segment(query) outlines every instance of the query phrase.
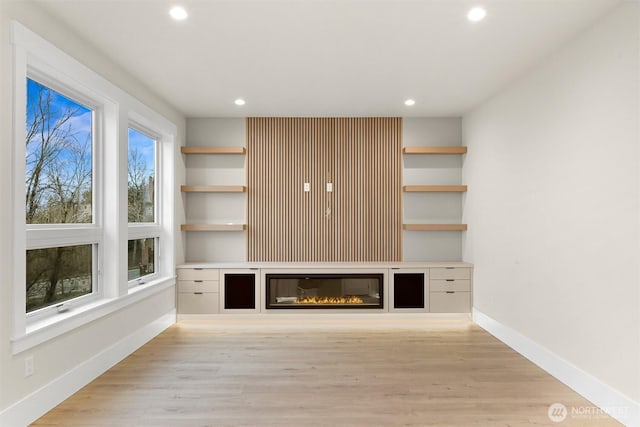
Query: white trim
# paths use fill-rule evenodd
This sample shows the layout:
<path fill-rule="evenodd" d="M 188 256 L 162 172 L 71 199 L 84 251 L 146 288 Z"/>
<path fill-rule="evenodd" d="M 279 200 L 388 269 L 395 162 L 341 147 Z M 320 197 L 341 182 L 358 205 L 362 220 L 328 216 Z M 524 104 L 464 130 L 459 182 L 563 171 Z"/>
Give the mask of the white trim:
<path fill-rule="evenodd" d="M 17 402 L 0 413 L 0 425 L 7 426 L 25 426 L 33 422 L 84 386 L 109 369 L 169 327 L 175 323 L 176 314 L 174 309 L 138 330 L 71 370 Z"/>
<path fill-rule="evenodd" d="M 24 287 L 26 264 L 26 239 L 24 222 L 26 198 L 24 184 L 26 173 L 24 136 L 26 134 L 26 113 L 27 103 L 26 96 L 21 92 L 26 92 L 26 83 L 24 79 L 27 74 L 27 50 L 14 44 L 13 53 L 14 66 L 13 71 L 12 111 L 13 117 L 11 146 L 13 157 L 12 165 L 13 169 L 12 179 L 23 177 L 12 184 L 13 218 L 12 240 L 14 257 L 14 264 L 12 281 L 13 287 L 13 313 L 12 335 L 16 336 L 24 334 L 26 326 L 26 292 L 22 291 Z M 15 43 L 17 36 L 16 24 L 12 21 L 12 43 Z M 16 287 L 16 283 L 23 284 L 20 290 Z"/>
<path fill-rule="evenodd" d="M 17 354 L 88 323 L 96 320 L 172 287 L 175 285 L 175 277 L 170 277 L 134 287 L 129 293 L 118 298 L 102 299 L 94 303 L 81 306 L 74 310 L 52 316 L 28 326 L 26 334 L 12 339 L 12 354 Z"/>
<path fill-rule="evenodd" d="M 341 309 L 339 313 L 316 310 L 314 308 L 313 313 L 294 313 L 281 311 L 264 315 L 257 315 L 253 313 L 238 313 L 200 314 L 177 314 L 177 321 L 214 321 L 227 323 L 241 320 L 246 325 L 259 327 L 273 321 L 289 327 L 310 327 L 310 322 L 318 326 L 329 324 L 333 327 L 352 327 L 360 325 L 365 328 L 392 328 L 397 326 L 393 321 L 418 321 L 422 320 L 429 321 L 441 320 L 446 321 L 471 321 L 471 315 L 467 313 L 452 313 L 398 312 L 386 313 L 388 312 L 358 310 L 358 312 L 345 312 Z M 413 326 L 423 328 L 424 324 L 418 323 Z M 372 325 L 371 321 L 381 321 Z M 402 324 L 406 328 L 409 324 Z"/>
<path fill-rule="evenodd" d="M 127 230 L 127 240 L 134 240 L 150 238 L 154 238 L 161 237 L 162 233 L 162 229 L 160 225 L 154 224 L 141 224 L 130 223 Z"/>
<path fill-rule="evenodd" d="M 640 402 L 636 402 L 595 377 L 579 368 L 515 330 L 503 324 L 473 308 L 472 318 L 475 323 L 557 379 L 599 407 L 620 422 L 627 426 L 640 427 Z"/>
<path fill-rule="evenodd" d="M 103 236 L 103 231 L 99 228 L 91 226 L 85 227 L 67 227 L 56 225 L 51 227 L 44 227 L 32 228 L 27 225 L 26 236 L 26 249 L 36 249 L 54 247 L 68 246 L 97 243 L 101 241 Z"/>

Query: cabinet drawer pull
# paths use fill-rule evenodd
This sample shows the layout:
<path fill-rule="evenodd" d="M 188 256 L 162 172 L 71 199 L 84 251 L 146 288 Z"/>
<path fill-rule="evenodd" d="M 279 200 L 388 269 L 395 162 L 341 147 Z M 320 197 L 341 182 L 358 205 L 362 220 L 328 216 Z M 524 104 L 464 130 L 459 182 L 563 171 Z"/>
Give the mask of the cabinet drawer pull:
<path fill-rule="evenodd" d="M 203 270 L 203 268 L 194 268 L 194 270 Z"/>
<path fill-rule="evenodd" d="M 445 269 L 455 269 L 455 267 L 445 267 Z"/>
<path fill-rule="evenodd" d="M 194 292 L 194 295 L 203 295 L 203 292 Z"/>
<path fill-rule="evenodd" d="M 194 283 L 201 283 L 204 281 L 202 280 L 194 280 Z"/>
<path fill-rule="evenodd" d="M 454 279 L 446 279 L 447 282 L 453 282 L 456 280 Z"/>
<path fill-rule="evenodd" d="M 447 294 L 453 294 L 456 292 L 454 291 L 446 291 Z"/>

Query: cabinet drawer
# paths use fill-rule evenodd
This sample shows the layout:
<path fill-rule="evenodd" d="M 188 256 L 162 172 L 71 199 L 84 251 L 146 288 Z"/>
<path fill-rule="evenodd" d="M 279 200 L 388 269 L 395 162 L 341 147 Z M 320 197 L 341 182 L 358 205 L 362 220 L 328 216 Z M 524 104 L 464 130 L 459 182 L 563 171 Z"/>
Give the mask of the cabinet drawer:
<path fill-rule="evenodd" d="M 178 313 L 183 314 L 215 314 L 219 313 L 219 293 L 178 293 Z"/>
<path fill-rule="evenodd" d="M 219 293 L 219 281 L 201 280 L 181 280 L 177 282 L 178 286 L 178 292 L 204 292 Z"/>
<path fill-rule="evenodd" d="M 430 279 L 471 279 L 471 268 L 430 268 Z"/>
<path fill-rule="evenodd" d="M 200 269 L 182 268 L 177 270 L 177 274 L 178 280 L 206 280 L 219 281 L 219 269 Z"/>
<path fill-rule="evenodd" d="M 470 312 L 471 298 L 471 293 L 469 292 L 449 291 L 451 292 L 430 292 L 429 296 L 430 296 L 429 300 L 430 312 L 435 313 L 466 313 Z"/>
<path fill-rule="evenodd" d="M 466 279 L 435 279 L 430 281 L 430 291 L 434 292 L 435 291 L 471 291 L 470 280 Z"/>

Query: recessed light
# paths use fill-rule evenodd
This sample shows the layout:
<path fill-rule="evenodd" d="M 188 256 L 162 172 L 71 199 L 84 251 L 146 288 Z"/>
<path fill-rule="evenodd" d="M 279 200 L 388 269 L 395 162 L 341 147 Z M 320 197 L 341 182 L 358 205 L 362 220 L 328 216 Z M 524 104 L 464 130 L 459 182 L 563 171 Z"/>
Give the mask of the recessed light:
<path fill-rule="evenodd" d="M 244 104 L 246 103 L 244 99 L 239 98 L 234 101 L 234 103 L 238 106 L 246 105 Z"/>
<path fill-rule="evenodd" d="M 178 20 L 178 21 L 186 19 L 188 16 L 188 14 L 184 8 L 180 6 L 174 6 L 169 10 L 169 14 L 174 20 Z"/>
<path fill-rule="evenodd" d="M 405 105 L 407 106 L 411 106 L 415 105 L 415 100 L 411 99 L 406 99 L 404 102 Z"/>
<path fill-rule="evenodd" d="M 477 22 L 482 20 L 486 17 L 487 13 L 485 9 L 481 7 L 475 7 L 471 9 L 470 9 L 468 13 L 467 14 L 467 19 L 472 22 Z"/>

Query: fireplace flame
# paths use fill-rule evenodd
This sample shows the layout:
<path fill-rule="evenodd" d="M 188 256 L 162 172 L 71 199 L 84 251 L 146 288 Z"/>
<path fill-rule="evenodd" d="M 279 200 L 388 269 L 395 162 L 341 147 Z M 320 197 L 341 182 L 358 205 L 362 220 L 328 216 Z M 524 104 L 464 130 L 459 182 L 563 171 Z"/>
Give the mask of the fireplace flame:
<path fill-rule="evenodd" d="M 302 297 L 297 299 L 296 303 L 299 304 L 363 304 L 363 299 L 357 296 L 328 297 L 308 296 L 306 297 Z"/>

